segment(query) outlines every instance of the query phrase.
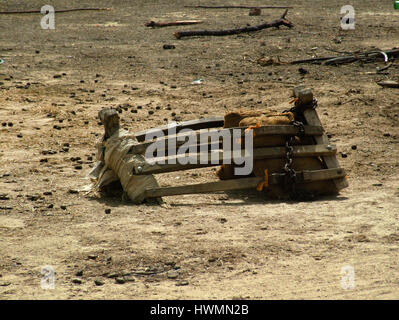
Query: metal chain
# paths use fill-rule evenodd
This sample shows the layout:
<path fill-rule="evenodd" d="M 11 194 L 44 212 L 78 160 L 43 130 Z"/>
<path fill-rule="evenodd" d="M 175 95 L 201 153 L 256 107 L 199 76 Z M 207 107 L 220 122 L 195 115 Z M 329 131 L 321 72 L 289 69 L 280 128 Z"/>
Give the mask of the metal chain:
<path fill-rule="evenodd" d="M 297 172 L 292 168 L 293 160 L 293 143 L 295 139 L 295 136 L 298 136 L 300 139 L 304 137 L 305 131 L 303 122 L 297 121 L 292 121 L 291 124 L 298 128 L 298 134 L 287 137 L 285 146 L 286 148 L 286 162 L 284 166 L 285 175 L 285 179 L 284 183 L 286 192 L 288 192 L 291 199 L 296 200 L 300 199 L 305 200 L 311 200 L 314 196 L 310 192 L 306 192 L 297 190 L 297 186 L 298 180 Z"/>

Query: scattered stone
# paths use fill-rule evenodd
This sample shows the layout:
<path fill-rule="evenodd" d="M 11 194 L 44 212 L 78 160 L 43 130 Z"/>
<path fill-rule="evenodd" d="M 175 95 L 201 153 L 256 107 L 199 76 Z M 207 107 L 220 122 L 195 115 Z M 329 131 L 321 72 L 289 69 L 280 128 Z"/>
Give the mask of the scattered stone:
<path fill-rule="evenodd" d="M 383 136 L 386 137 L 390 137 L 391 136 L 390 133 L 384 133 Z"/>
<path fill-rule="evenodd" d="M 106 210 L 105 208 L 105 214 L 110 214 L 111 213 L 111 209 L 107 208 Z"/>
<path fill-rule="evenodd" d="M 77 284 L 82 284 L 82 280 L 78 278 L 74 278 L 73 280 L 72 278 L 72 283 Z"/>
<path fill-rule="evenodd" d="M 52 192 L 50 191 L 47 191 L 43 192 L 43 195 L 47 196 L 51 196 L 52 194 Z"/>
<path fill-rule="evenodd" d="M 8 195 L 3 193 L 4 194 L 0 194 L 0 200 L 9 200 L 10 198 Z"/>
<path fill-rule="evenodd" d="M 129 276 L 125 276 L 127 277 L 124 277 L 125 282 L 135 282 L 136 281 L 135 278 Z"/>
<path fill-rule="evenodd" d="M 249 12 L 249 16 L 257 16 L 261 15 L 261 9 L 259 8 L 251 8 Z"/>
<path fill-rule="evenodd" d="M 168 49 L 175 49 L 175 45 L 164 44 L 163 47 L 163 49 L 167 50 Z"/>
<path fill-rule="evenodd" d="M 57 74 L 52 77 L 54 78 L 59 78 L 63 77 L 59 74 Z"/>
<path fill-rule="evenodd" d="M 4 286 L 3 287 L 11 285 L 11 282 L 0 282 L 0 286 Z"/>
<path fill-rule="evenodd" d="M 219 222 L 223 224 L 227 222 L 227 219 L 225 218 L 221 218 L 220 217 Z"/>
<path fill-rule="evenodd" d="M 345 153 L 341 153 L 341 157 L 343 158 L 347 158 L 348 155 Z"/>
<path fill-rule="evenodd" d="M 357 149 L 357 145 L 352 145 L 351 148 L 352 150 L 356 150 Z"/>
<path fill-rule="evenodd" d="M 120 284 L 124 284 L 126 282 L 124 278 L 120 277 L 116 277 L 118 278 L 115 278 L 115 283 Z"/>
<path fill-rule="evenodd" d="M 117 273 L 111 273 L 106 276 L 109 278 L 118 278 L 119 274 Z"/>
<path fill-rule="evenodd" d="M 38 195 L 26 195 L 26 198 L 31 201 L 36 201 L 42 197 Z"/>
<path fill-rule="evenodd" d="M 104 282 L 98 279 L 95 279 L 94 282 L 96 286 L 100 286 L 104 285 Z"/>
<path fill-rule="evenodd" d="M 67 206 L 63 205 L 62 205 L 59 207 L 63 210 L 66 210 L 67 208 Z"/>
<path fill-rule="evenodd" d="M 77 165 L 73 167 L 77 170 L 81 170 L 82 168 L 82 166 L 81 165 Z"/>
<path fill-rule="evenodd" d="M 69 189 L 68 192 L 70 194 L 77 194 L 80 192 L 77 190 L 73 189 Z"/>
<path fill-rule="evenodd" d="M 178 282 L 177 281 L 176 286 L 185 286 L 189 285 L 189 282 L 185 280 L 183 280 Z"/>
<path fill-rule="evenodd" d="M 88 259 L 95 260 L 96 260 L 98 256 L 96 255 L 88 255 Z"/>
<path fill-rule="evenodd" d="M 80 270 L 76 272 L 75 275 L 76 276 L 80 277 L 83 276 L 83 270 Z"/>
<path fill-rule="evenodd" d="M 167 277 L 170 279 L 176 279 L 179 275 L 179 273 L 178 272 L 174 270 L 170 270 L 169 272 L 168 270 Z"/>
<path fill-rule="evenodd" d="M 49 150 L 43 150 L 41 153 L 44 155 L 53 155 L 57 153 L 57 151 Z"/>
<path fill-rule="evenodd" d="M 309 71 L 305 69 L 301 67 L 301 68 L 298 69 L 298 72 L 303 75 L 307 74 L 308 72 Z"/>

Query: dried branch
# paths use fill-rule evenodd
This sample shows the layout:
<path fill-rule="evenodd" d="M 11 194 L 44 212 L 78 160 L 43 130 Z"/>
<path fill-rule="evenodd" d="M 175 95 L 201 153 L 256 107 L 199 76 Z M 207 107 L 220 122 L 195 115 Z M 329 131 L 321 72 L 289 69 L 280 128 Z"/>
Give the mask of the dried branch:
<path fill-rule="evenodd" d="M 222 36 L 259 31 L 264 29 L 274 27 L 278 28 L 281 26 L 285 26 L 291 29 L 294 25 L 288 20 L 284 18 L 288 12 L 288 8 L 284 13 L 279 19 L 272 22 L 262 24 L 257 26 L 240 28 L 233 29 L 219 30 L 210 30 L 188 31 L 182 31 L 174 33 L 174 36 L 178 39 L 183 37 L 196 36 Z"/>
<path fill-rule="evenodd" d="M 112 10 L 112 8 L 75 8 L 71 9 L 67 9 L 59 10 L 55 10 L 55 13 L 74 12 L 75 11 L 105 11 Z M 24 14 L 37 13 L 41 13 L 41 10 L 28 10 L 26 11 L 0 11 L 0 14 Z"/>
<path fill-rule="evenodd" d="M 194 8 L 213 9 L 227 9 L 231 8 L 242 9 L 253 9 L 257 8 L 262 9 L 291 9 L 294 7 L 290 6 L 243 6 L 237 5 L 217 6 L 203 6 L 199 5 L 197 6 L 185 6 L 183 7 L 190 8 Z"/>
<path fill-rule="evenodd" d="M 204 21 L 198 20 L 184 20 L 180 21 L 164 22 L 159 22 L 151 21 L 145 24 L 145 26 L 150 27 L 165 27 L 169 26 L 188 25 L 199 24 L 203 22 Z"/>
<path fill-rule="evenodd" d="M 399 49 L 395 49 L 384 51 L 372 51 L 361 53 L 355 53 L 348 55 L 340 56 L 336 56 L 320 57 L 308 59 L 292 61 L 290 64 L 313 63 L 320 63 L 324 61 L 324 65 L 336 65 L 354 62 L 355 61 L 360 61 L 367 62 L 374 61 L 383 60 L 387 63 L 390 58 L 395 58 L 399 57 Z"/>

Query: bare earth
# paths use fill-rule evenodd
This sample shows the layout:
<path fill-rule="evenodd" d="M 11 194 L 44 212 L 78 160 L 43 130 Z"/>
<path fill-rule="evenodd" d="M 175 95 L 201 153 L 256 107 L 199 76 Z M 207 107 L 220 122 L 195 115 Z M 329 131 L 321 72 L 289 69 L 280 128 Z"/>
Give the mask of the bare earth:
<path fill-rule="evenodd" d="M 370 0 L 351 1 L 356 11 L 356 30 L 344 31 L 340 28 L 340 1 L 297 0 L 287 16 L 296 26 L 291 30 L 284 27 L 236 36 L 175 39 L 172 33 L 178 30 L 217 29 L 259 24 L 279 17 L 283 10 L 263 10 L 261 16 L 248 16 L 248 10 L 200 10 L 183 8 L 199 1 L 84 1 L 51 1 L 56 10 L 75 7 L 113 7 L 112 11 L 56 13 L 56 30 L 41 30 L 41 14 L 1 15 L 0 54 L 0 123 L 0 160 L 0 271 L 0 299 L 372 299 L 399 299 L 399 129 L 399 89 L 380 88 L 375 82 L 382 79 L 398 80 L 399 63 L 395 61 L 386 74 L 368 74 L 384 63 L 354 63 L 337 67 L 310 64 L 261 66 L 255 62 L 262 56 L 280 57 L 281 61 L 333 55 L 349 51 L 393 48 L 399 44 L 399 12 L 393 9 L 392 1 Z M 166 205 L 131 205 L 116 197 L 105 198 L 80 191 L 89 182 L 84 178 L 94 163 L 95 144 L 104 132 L 96 117 L 101 107 L 127 106 L 120 115 L 124 126 L 133 132 L 171 122 L 220 115 L 240 107 L 283 110 L 288 108 L 292 87 L 301 82 L 311 87 L 319 101 L 318 113 L 331 140 L 339 148 L 338 159 L 348 173 L 350 186 L 337 197 L 323 198 L 313 202 L 280 202 L 262 198 L 256 191 L 172 197 L 165 199 Z M 163 186 L 216 180 L 212 168 L 164 175 L 160 180 Z M 203 19 L 203 25 L 150 29 L 143 25 L 151 20 Z M 43 1 L 2 1 L 0 11 L 40 9 Z M 55 272 L 55 290 L 43 290 L 40 285 L 41 267 L 51 265 Z M 351 265 L 355 272 L 355 289 L 343 290 L 341 286 L 341 267 Z M 276 1 L 253 0 L 250 4 L 282 4 Z M 205 80 L 202 85 L 190 85 L 197 78 Z M 164 50 L 163 44 L 174 44 L 176 49 Z M 304 76 L 297 70 L 301 67 L 309 71 Z"/>

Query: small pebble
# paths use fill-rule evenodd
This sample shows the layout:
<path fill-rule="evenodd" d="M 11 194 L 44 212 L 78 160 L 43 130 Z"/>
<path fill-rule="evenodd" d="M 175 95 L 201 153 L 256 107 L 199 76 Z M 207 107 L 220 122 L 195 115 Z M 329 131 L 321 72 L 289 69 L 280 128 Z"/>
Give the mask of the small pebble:
<path fill-rule="evenodd" d="M 170 279 L 176 279 L 179 275 L 179 273 L 178 272 L 174 270 L 170 270 L 169 272 L 168 270 L 167 277 Z"/>
<path fill-rule="evenodd" d="M 98 279 L 94 280 L 94 282 L 96 286 L 100 286 L 104 285 L 104 282 Z"/>
<path fill-rule="evenodd" d="M 173 45 L 165 44 L 164 46 L 163 44 L 163 49 L 167 50 L 168 49 L 175 49 L 175 46 Z"/>
<path fill-rule="evenodd" d="M 119 278 L 115 278 L 115 283 L 120 284 L 124 284 L 126 282 L 124 278 L 118 277 Z"/>

